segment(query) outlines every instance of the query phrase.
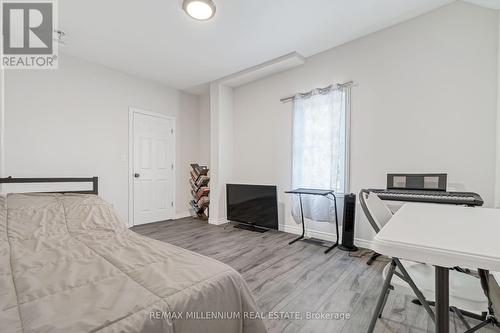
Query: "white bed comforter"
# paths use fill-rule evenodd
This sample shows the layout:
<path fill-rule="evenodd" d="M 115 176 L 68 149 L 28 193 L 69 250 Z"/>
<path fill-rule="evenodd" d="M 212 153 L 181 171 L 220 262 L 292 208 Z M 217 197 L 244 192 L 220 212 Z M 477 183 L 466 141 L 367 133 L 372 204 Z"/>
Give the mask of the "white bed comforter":
<path fill-rule="evenodd" d="M 199 332 L 210 333 L 265 332 L 266 328 L 259 317 L 255 303 L 242 277 L 234 270 L 225 264 L 166 243 L 141 236 L 127 229 L 114 212 L 111 206 L 97 196 L 68 194 L 11 194 L 0 197 L 0 332 Z"/>

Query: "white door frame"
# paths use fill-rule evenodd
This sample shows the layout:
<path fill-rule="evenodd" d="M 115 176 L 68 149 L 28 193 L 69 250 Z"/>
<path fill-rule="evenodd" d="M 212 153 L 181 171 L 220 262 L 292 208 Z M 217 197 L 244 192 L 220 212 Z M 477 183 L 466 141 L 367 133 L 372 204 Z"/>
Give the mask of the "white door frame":
<path fill-rule="evenodd" d="M 128 226 L 130 227 L 134 226 L 134 194 L 133 189 L 134 183 L 134 179 L 133 175 L 134 171 L 134 114 L 141 114 L 159 118 L 172 120 L 173 135 L 172 146 L 171 148 L 173 153 L 172 162 L 174 166 L 173 171 L 173 183 L 172 195 L 173 207 L 172 207 L 170 219 L 174 219 L 176 214 L 176 174 L 175 176 L 176 168 L 176 138 L 175 117 L 148 111 L 129 106 L 129 129 L 128 134 L 129 150 L 128 159 L 129 163 L 128 172 L 128 178 L 129 182 L 128 189 L 128 197 L 129 201 L 128 214 Z"/>

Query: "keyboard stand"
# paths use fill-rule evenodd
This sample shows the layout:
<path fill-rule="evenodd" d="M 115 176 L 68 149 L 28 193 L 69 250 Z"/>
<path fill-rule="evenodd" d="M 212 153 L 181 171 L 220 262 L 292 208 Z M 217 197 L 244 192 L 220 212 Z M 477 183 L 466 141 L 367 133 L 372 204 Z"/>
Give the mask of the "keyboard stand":
<path fill-rule="evenodd" d="M 339 230 L 337 208 L 336 197 L 334 191 L 329 190 L 307 189 L 303 188 L 299 188 L 289 191 L 284 192 L 290 194 L 295 194 L 299 196 L 300 208 L 301 219 L 302 229 L 302 234 L 297 238 L 289 242 L 289 246 L 290 245 L 296 242 L 305 238 L 305 226 L 303 210 L 302 199 L 302 195 L 318 195 L 323 196 L 331 200 L 333 200 L 335 208 L 335 213 L 336 235 L 336 241 L 334 244 L 324 251 L 325 254 L 329 252 L 339 245 Z"/>
<path fill-rule="evenodd" d="M 381 254 L 374 252 L 368 260 L 367 263 L 367 265 L 371 265 L 374 261 L 376 261 L 377 258 L 381 256 Z"/>

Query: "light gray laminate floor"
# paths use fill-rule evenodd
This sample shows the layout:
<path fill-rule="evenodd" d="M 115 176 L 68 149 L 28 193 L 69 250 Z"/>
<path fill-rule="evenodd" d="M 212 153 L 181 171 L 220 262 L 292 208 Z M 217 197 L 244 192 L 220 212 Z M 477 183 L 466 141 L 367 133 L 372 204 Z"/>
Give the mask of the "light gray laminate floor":
<path fill-rule="evenodd" d="M 172 221 L 168 221 L 133 227 L 132 230 L 146 236 L 176 245 L 221 261 L 231 266 L 241 273 L 251 289 L 258 304 L 263 312 L 300 312 L 303 317 L 307 312 L 318 313 L 350 313 L 350 320 L 265 320 L 270 332 L 347 332 L 352 333 L 365 332 L 382 283 L 381 271 L 387 262 L 387 258 L 380 258 L 371 266 L 365 265 L 370 252 L 363 250 L 350 254 L 336 249 L 327 255 L 323 253 L 325 247 L 300 241 L 290 246 L 288 243 L 295 235 L 277 231 L 270 231 L 262 234 L 234 228 L 231 224 L 219 226 L 210 225 L 205 222 L 189 218 Z M 411 303 L 412 297 L 392 292 L 389 298 L 382 318 L 377 322 L 376 332 L 433 332 L 433 326 L 422 307 Z M 451 315 L 451 332 L 464 332 L 465 328 L 455 315 Z M 480 332 L 491 331 L 487 329 Z"/>

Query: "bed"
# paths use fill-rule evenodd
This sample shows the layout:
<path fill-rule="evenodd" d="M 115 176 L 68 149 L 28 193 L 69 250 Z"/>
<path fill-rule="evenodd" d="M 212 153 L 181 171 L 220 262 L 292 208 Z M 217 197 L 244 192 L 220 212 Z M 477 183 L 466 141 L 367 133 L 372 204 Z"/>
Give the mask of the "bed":
<path fill-rule="evenodd" d="M 115 213 L 111 205 L 94 194 L 68 193 L 9 194 L 0 198 L 0 332 L 205 332 L 210 333 L 267 332 L 260 313 L 243 278 L 232 268 L 217 261 L 172 245 L 145 237 L 130 231 Z"/>

